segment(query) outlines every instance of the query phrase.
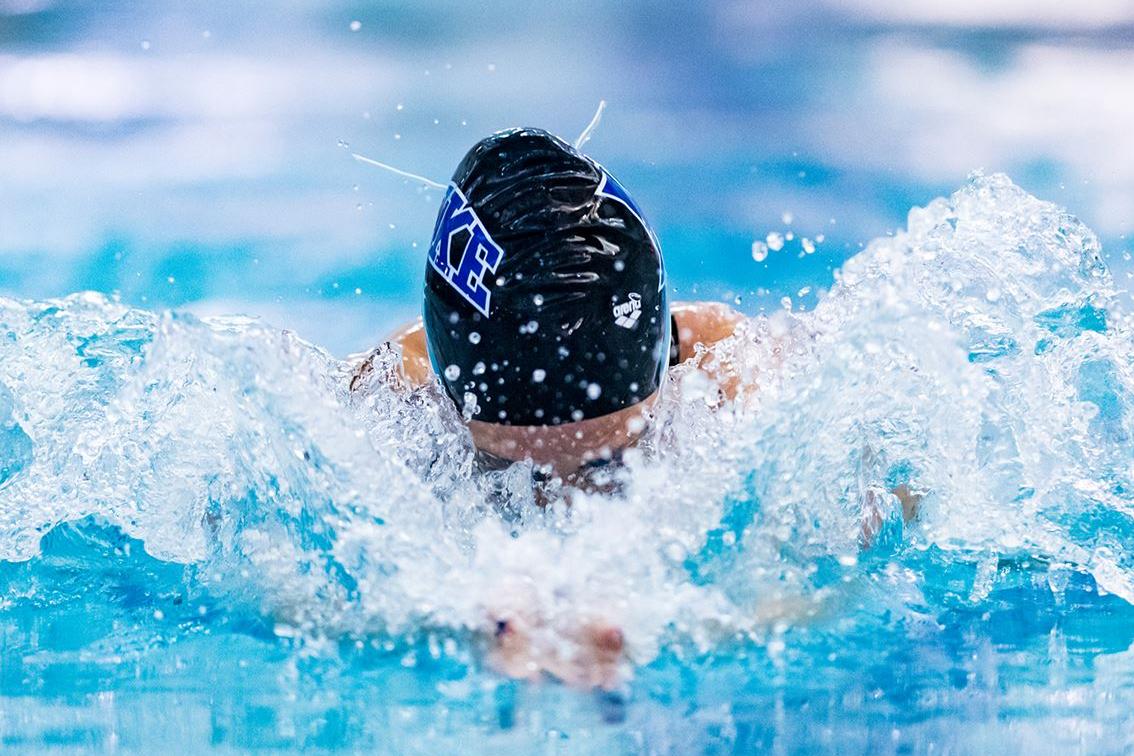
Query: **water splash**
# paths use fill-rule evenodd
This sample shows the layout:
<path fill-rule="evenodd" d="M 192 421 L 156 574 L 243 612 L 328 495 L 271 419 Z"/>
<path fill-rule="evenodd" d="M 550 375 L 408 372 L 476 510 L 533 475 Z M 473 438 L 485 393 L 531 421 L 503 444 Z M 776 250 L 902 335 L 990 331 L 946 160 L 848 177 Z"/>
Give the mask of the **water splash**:
<path fill-rule="evenodd" d="M 752 319 L 732 338 L 697 359 L 723 361 L 745 389 L 730 403 L 690 364 L 672 370 L 652 437 L 628 455 L 606 493 L 543 492 L 553 503 L 537 507 L 527 466 L 478 473 L 458 412 L 432 387 L 412 391 L 397 380 L 395 353 L 380 348 L 364 372 L 287 333 L 247 319 L 205 319 L 135 310 L 93 293 L 44 302 L 0 301 L 0 558 L 35 563 L 44 536 L 65 523 L 96 521 L 118 529 L 163 563 L 191 566 L 185 578 L 231 613 L 242 607 L 288 637 L 367 638 L 435 631 L 457 640 L 491 628 L 499 616 L 525 616 L 543 642 L 567 657 L 577 652 L 579 626 L 598 620 L 623 629 L 631 661 L 646 664 L 664 648 L 723 649 L 753 641 L 775 653 L 791 628 L 836 621 L 851 594 L 870 597 L 863 610 L 916 618 L 943 610 L 924 589 L 928 571 L 969 565 L 977 576 L 965 599 L 978 604 L 995 588 L 1002 560 L 1041 563 L 1054 592 L 1074 573 L 1134 602 L 1130 403 L 1133 387 L 1129 316 L 1122 309 L 1093 233 L 1064 211 L 1028 195 L 1002 176 L 976 176 L 956 194 L 911 211 L 908 231 L 873 243 L 846 265 L 814 311 Z M 906 524 L 898 487 L 912 491 L 918 513 Z"/>

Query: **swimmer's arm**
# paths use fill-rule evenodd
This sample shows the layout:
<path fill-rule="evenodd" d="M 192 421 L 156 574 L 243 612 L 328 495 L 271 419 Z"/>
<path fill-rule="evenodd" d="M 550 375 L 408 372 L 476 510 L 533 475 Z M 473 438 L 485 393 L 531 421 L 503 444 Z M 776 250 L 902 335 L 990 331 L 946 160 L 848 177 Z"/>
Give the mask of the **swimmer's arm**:
<path fill-rule="evenodd" d="M 613 690 L 625 680 L 626 662 L 624 635 L 616 626 L 602 621 L 581 621 L 579 625 L 567 631 L 567 637 L 548 636 L 548 628 L 519 614 L 512 614 L 509 619 L 497 618 L 494 622 L 494 630 L 488 662 L 497 672 L 518 679 L 535 679 L 545 674 L 575 688 Z"/>

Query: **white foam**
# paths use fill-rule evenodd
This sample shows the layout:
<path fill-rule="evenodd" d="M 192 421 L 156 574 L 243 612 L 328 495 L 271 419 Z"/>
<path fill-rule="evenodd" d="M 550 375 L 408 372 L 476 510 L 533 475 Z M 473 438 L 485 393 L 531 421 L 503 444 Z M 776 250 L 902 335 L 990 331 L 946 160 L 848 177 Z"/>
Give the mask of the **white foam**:
<path fill-rule="evenodd" d="M 935 546 L 965 560 L 1027 554 L 1091 573 L 1103 588 L 1134 601 L 1134 557 L 1127 538 L 1099 521 L 1130 522 L 1132 356 L 1128 318 L 1118 307 L 1093 234 L 1066 212 L 1029 196 L 1001 176 L 977 177 L 951 197 L 911 211 L 908 232 L 876 241 L 846 265 L 814 311 L 753 320 L 714 350 L 747 385 L 738 403 L 723 402 L 715 386 L 687 365 L 671 370 L 655 430 L 641 449 L 628 451 L 618 494 L 580 494 L 542 510 L 535 505 L 528 466 L 475 474 L 469 437 L 455 409 L 434 387 L 411 392 L 397 384 L 394 353 L 380 352 L 354 394 L 347 389 L 355 366 L 258 322 L 142 312 L 88 293 L 48 302 L 0 301 L 0 380 L 12 396 L 7 428 L 25 433 L 32 445 L 0 444 L 2 453 L 26 457 L 1 490 L 0 557 L 31 559 L 42 534 L 56 524 L 96 513 L 144 541 L 148 551 L 166 560 L 200 563 L 207 580 L 299 632 L 312 635 L 489 628 L 494 617 L 518 612 L 532 619 L 544 643 L 569 647 L 581 623 L 599 619 L 623 628 L 631 659 L 646 662 L 670 636 L 708 646 L 779 623 L 806 621 L 837 589 L 816 582 L 817 565 L 826 559 L 846 571 L 873 569 L 859 557 L 864 539 L 895 556 Z M 923 495 L 919 519 L 904 529 L 893 488 L 902 483 Z"/>

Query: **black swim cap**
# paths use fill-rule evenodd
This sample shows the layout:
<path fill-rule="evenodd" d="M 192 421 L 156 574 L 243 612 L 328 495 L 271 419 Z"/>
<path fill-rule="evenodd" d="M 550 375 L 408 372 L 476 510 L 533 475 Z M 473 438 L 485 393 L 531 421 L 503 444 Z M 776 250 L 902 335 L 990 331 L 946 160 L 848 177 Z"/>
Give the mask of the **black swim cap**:
<path fill-rule="evenodd" d="M 449 396 L 473 419 L 507 425 L 556 425 L 604 415 L 637 403 L 657 391 L 669 356 L 669 319 L 663 264 L 658 243 L 635 202 L 604 168 L 563 141 L 542 130 L 526 128 L 499 132 L 474 145 L 458 167 L 441 206 L 426 268 L 423 317 L 431 361 Z"/>

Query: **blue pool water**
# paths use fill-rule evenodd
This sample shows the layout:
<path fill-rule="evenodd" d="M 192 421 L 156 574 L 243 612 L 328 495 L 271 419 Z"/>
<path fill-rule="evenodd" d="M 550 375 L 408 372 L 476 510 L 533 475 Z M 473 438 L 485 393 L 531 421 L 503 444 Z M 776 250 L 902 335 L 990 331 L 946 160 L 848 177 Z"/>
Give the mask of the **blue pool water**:
<path fill-rule="evenodd" d="M 317 749 L 394 752 L 1121 752 L 1134 748 L 1134 355 L 1129 287 L 1134 185 L 1129 99 L 1120 96 L 1134 69 L 1134 20 L 1119 2 L 1085 9 L 956 1 L 947 11 L 903 3 L 815 0 L 780 10 L 744 3 L 574 3 L 542 10 L 507 1 L 484 13 L 440 3 L 286 3 L 243 15 L 218 2 L 193 6 L 0 0 L 0 677 L 0 741 L 8 751 Z M 469 445 L 451 408 L 430 391 L 407 397 L 375 381 L 361 397 L 348 394 L 349 352 L 370 347 L 413 313 L 438 195 L 352 161 L 355 150 L 443 181 L 469 144 L 494 129 L 528 122 L 574 137 L 604 97 L 611 107 L 587 148 L 630 186 L 659 230 L 676 297 L 727 300 L 753 318 L 729 355 L 757 390 L 743 407 L 714 408 L 697 374 L 673 373 L 657 437 L 622 470 L 622 493 L 539 511 L 521 469 L 472 475 Z M 504 679 L 487 666 L 492 613 L 519 611 L 539 625 L 538 644 L 570 657 L 579 624 L 598 617 L 622 627 L 628 646 L 622 686 L 604 693 Z M 905 484 L 923 496 L 917 520 L 905 526 L 891 489 Z"/>

